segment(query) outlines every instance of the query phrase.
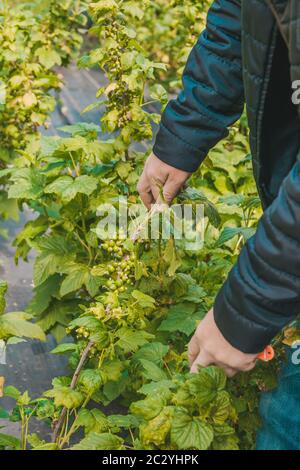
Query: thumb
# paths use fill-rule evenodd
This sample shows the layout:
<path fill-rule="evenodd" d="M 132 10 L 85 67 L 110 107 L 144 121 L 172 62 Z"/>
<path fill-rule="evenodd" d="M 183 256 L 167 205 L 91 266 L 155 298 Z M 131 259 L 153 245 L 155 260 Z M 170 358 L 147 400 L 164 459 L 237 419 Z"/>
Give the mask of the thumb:
<path fill-rule="evenodd" d="M 183 181 L 175 179 L 169 176 L 163 188 L 163 194 L 165 202 L 170 205 L 174 199 L 180 191 L 183 185 Z"/>

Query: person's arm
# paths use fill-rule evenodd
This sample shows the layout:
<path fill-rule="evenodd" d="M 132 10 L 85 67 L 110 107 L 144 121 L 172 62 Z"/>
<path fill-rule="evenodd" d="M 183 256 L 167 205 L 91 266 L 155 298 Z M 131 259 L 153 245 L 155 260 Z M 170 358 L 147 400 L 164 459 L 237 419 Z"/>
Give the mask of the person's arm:
<path fill-rule="evenodd" d="M 300 151 L 297 161 L 289 174 L 284 181 L 277 197 L 261 218 L 257 232 L 244 246 L 236 264 L 230 273 L 227 280 L 217 296 L 214 307 L 199 325 L 189 344 L 189 359 L 192 372 L 196 372 L 199 366 L 218 365 L 224 369 L 229 376 L 234 375 L 239 370 L 251 370 L 255 365 L 256 357 L 284 326 L 296 318 L 300 311 Z"/>
<path fill-rule="evenodd" d="M 246 353 L 256 353 L 262 351 L 265 347 L 283 327 L 295 319 L 300 312 L 300 151 L 297 161 L 289 174 L 283 182 L 277 197 L 261 218 L 256 234 L 247 242 L 240 255 L 226 282 L 216 298 L 214 313 L 215 322 L 225 338 L 236 348 Z"/>
<path fill-rule="evenodd" d="M 183 74 L 183 89 L 176 100 L 170 101 L 162 117 L 161 124 L 153 150 L 157 157 L 170 165 L 185 171 L 192 172 L 196 170 L 211 148 L 228 133 L 228 127 L 238 120 L 243 110 L 244 100 L 241 55 L 241 9 L 240 0 L 215 0 L 207 15 L 207 25 L 191 52 Z"/>
<path fill-rule="evenodd" d="M 228 135 L 228 127 L 238 120 L 243 110 L 244 102 L 241 49 L 241 0 L 215 0 L 208 13 L 206 28 L 199 38 L 191 52 L 183 74 L 183 89 L 176 100 L 170 101 L 163 114 L 153 151 L 147 162 L 138 187 L 143 202 L 148 206 L 156 200 L 158 192 L 155 181 L 160 182 L 164 187 L 164 194 L 167 201 L 171 202 L 189 175 L 197 169 L 211 148 L 220 140 Z"/>

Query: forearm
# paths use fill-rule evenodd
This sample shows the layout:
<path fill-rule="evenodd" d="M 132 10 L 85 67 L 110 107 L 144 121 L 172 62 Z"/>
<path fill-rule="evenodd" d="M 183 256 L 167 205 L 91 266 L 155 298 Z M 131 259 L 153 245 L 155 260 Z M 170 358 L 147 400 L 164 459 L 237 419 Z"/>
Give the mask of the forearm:
<path fill-rule="evenodd" d="M 300 311 L 300 152 L 298 160 L 282 185 L 279 194 L 271 206 L 267 209 L 260 222 L 255 236 L 247 242 L 240 255 L 238 261 L 217 297 L 214 310 L 215 320 L 224 337 L 235 347 L 243 352 L 250 353 L 260 352 L 283 327 L 294 319 Z"/>
<path fill-rule="evenodd" d="M 208 152 L 216 143 L 227 135 L 229 126 L 239 118 L 243 110 L 244 102 L 241 51 L 241 11 L 240 0 L 216 0 L 212 5 L 208 14 L 207 28 L 200 36 L 189 57 L 183 76 L 183 90 L 176 100 L 171 101 L 164 112 L 154 148 L 154 153 L 164 162 L 182 170 L 191 172 L 196 170 Z"/>

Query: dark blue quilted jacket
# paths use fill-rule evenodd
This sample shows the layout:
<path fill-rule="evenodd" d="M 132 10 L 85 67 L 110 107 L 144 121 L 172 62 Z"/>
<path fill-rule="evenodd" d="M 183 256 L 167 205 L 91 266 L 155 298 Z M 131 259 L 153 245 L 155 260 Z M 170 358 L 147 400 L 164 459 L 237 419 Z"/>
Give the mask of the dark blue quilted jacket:
<path fill-rule="evenodd" d="M 254 353 L 261 351 L 282 328 L 296 317 L 300 310 L 300 129 L 299 104 L 292 100 L 293 86 L 300 86 L 300 43 L 300 0 L 215 0 L 210 9 L 206 29 L 199 38 L 191 53 L 183 75 L 184 88 L 176 100 L 170 101 L 164 113 L 153 151 L 160 159 L 174 167 L 189 171 L 195 171 L 213 146 L 228 134 L 228 127 L 239 118 L 246 103 L 250 128 L 254 173 L 265 210 L 256 234 L 244 247 L 236 264 L 216 299 L 214 312 L 216 322 L 223 334 L 232 345 L 245 352 Z"/>

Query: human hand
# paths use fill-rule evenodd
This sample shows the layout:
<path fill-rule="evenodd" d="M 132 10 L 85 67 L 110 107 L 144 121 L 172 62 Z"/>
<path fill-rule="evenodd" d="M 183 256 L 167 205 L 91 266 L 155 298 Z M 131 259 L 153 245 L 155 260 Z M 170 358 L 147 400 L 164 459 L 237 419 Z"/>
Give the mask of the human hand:
<path fill-rule="evenodd" d="M 212 308 L 201 322 L 190 342 L 188 348 L 189 361 L 192 373 L 196 373 L 199 366 L 206 367 L 210 365 L 215 365 L 223 369 L 228 377 L 232 377 L 239 371 L 251 371 L 255 366 L 257 358 L 257 354 L 246 354 L 233 347 L 222 335 L 215 322 Z"/>
<path fill-rule="evenodd" d="M 170 205 L 180 191 L 191 174 L 182 170 L 177 169 L 163 162 L 152 153 L 146 161 L 144 169 L 138 184 L 138 191 L 143 202 L 148 209 L 159 200 L 161 188 L 162 186 L 163 201 Z"/>

